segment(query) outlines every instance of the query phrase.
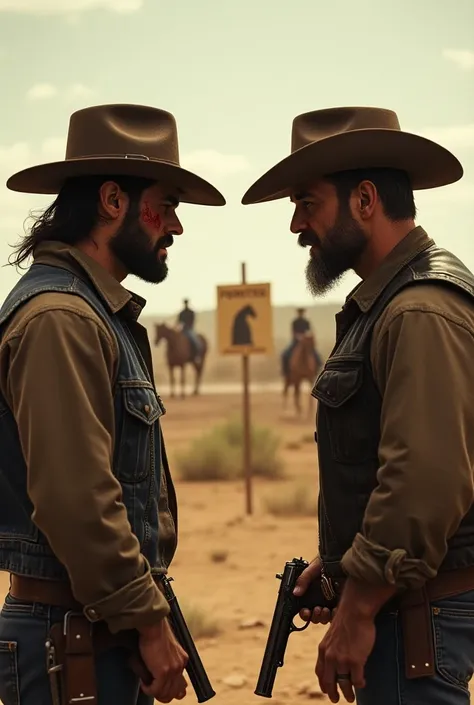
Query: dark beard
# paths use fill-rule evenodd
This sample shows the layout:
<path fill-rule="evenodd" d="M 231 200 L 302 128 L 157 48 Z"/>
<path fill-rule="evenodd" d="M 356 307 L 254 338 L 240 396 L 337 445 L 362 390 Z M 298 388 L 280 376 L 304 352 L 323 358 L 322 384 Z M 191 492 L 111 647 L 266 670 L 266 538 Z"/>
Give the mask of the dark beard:
<path fill-rule="evenodd" d="M 300 234 L 299 242 L 303 245 L 308 244 L 315 245 L 315 250 L 306 266 L 306 278 L 309 291 L 314 296 L 320 296 L 326 294 L 339 283 L 346 271 L 355 267 L 367 244 L 367 240 L 364 231 L 354 218 L 349 214 L 339 215 L 335 224 L 327 233 L 325 237 L 320 239 L 314 232 L 307 230 Z"/>
<path fill-rule="evenodd" d="M 110 242 L 110 249 L 128 272 L 149 283 L 159 283 L 165 280 L 168 273 L 168 264 L 159 258 L 158 251 L 173 244 L 173 236 L 165 235 L 158 240 L 156 244 L 152 246 L 149 236 L 140 225 L 139 220 L 138 209 L 131 208 L 127 214 L 122 225 Z"/>

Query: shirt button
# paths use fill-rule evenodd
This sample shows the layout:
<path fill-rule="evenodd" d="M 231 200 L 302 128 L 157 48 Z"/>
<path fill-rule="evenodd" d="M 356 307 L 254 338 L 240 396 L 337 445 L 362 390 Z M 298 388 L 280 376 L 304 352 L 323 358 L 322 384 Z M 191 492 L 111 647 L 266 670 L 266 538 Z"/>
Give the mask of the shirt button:
<path fill-rule="evenodd" d="M 144 405 L 144 410 L 146 414 L 149 414 L 150 412 L 150 406 L 147 404 Z"/>

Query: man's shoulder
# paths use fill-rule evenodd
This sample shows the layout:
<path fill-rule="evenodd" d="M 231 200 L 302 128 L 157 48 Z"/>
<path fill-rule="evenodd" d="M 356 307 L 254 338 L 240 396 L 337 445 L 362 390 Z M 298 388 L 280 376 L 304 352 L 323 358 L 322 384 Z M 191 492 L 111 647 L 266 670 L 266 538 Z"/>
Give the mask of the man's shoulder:
<path fill-rule="evenodd" d="M 424 281 L 426 282 L 419 282 L 406 286 L 399 291 L 388 303 L 385 310 L 393 312 L 401 312 L 411 309 L 425 311 L 444 311 L 447 313 L 463 313 L 467 310 L 474 310 L 474 299 L 466 292 L 452 284 L 446 282 L 442 282 Z"/>
<path fill-rule="evenodd" d="M 464 291 L 449 283 L 433 282 L 427 282 L 411 284 L 403 288 L 388 302 L 376 324 L 375 333 L 383 333 L 393 321 L 400 316 L 410 313 L 421 316 L 427 314 L 440 316 L 455 323 L 462 324 L 474 331 L 474 298 Z"/>
<path fill-rule="evenodd" d="M 94 308 L 82 297 L 73 293 L 51 292 L 43 292 L 31 298 L 22 305 L 12 316 L 6 327 L 5 338 L 11 335 L 20 335 L 31 321 L 42 315 L 47 315 L 51 317 L 55 317 L 59 320 L 74 317 L 74 315 L 91 320 L 92 324 L 98 325 L 104 331 L 109 333 L 109 329 Z"/>

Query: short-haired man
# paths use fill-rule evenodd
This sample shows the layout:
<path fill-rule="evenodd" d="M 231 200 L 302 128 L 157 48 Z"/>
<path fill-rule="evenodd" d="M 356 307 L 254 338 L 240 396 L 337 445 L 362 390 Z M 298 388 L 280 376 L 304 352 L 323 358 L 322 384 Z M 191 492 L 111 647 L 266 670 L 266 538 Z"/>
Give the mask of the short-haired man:
<path fill-rule="evenodd" d="M 460 705 L 469 702 L 468 685 L 474 666 L 474 513 L 473 501 L 474 435 L 474 276 L 453 254 L 439 248 L 420 226 L 416 227 L 413 190 L 442 186 L 460 180 L 463 170 L 455 155 L 428 139 L 401 131 L 396 114 L 390 110 L 346 107 L 314 111 L 296 117 L 293 124 L 292 153 L 261 177 L 246 193 L 243 203 L 256 203 L 290 196 L 295 206 L 291 227 L 300 245 L 311 248 L 306 279 L 314 295 L 326 293 L 347 270 L 354 270 L 363 280 L 349 295 L 337 318 L 336 344 L 312 390 L 318 402 L 317 435 L 319 463 L 319 555 L 302 576 L 296 592 L 302 593 L 313 579 L 323 579 L 326 593 L 339 597 L 338 608 L 320 645 L 316 670 L 322 689 L 337 703 L 339 687 L 351 703 L 355 692 L 359 705 Z M 316 608 L 312 620 L 326 623 L 331 615 Z"/>

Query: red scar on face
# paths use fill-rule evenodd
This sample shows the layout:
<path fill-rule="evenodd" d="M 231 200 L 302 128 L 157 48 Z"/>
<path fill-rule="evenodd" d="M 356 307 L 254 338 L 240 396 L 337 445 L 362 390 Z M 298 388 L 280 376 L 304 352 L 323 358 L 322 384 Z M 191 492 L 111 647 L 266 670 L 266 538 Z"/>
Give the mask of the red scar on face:
<path fill-rule="evenodd" d="M 161 217 L 156 213 L 154 213 L 146 201 L 143 208 L 142 207 L 141 215 L 144 223 L 152 227 L 157 230 L 161 229 L 162 223 Z"/>

